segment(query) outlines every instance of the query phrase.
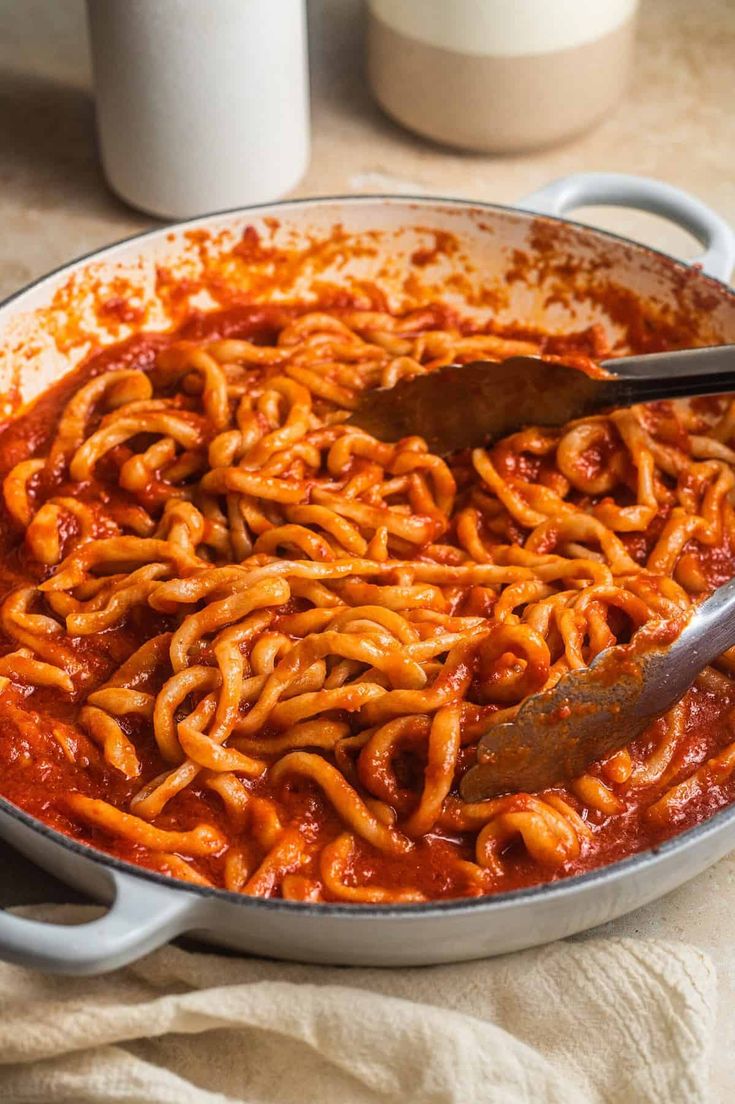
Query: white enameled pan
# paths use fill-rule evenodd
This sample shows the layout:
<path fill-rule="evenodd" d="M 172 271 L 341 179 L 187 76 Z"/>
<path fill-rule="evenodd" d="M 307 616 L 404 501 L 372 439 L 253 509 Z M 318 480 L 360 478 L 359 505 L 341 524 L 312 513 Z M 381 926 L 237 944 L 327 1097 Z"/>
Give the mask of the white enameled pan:
<path fill-rule="evenodd" d="M 676 316 L 685 344 L 735 342 L 735 294 L 726 284 L 735 260 L 735 237 L 727 225 L 699 201 L 659 182 L 609 174 L 585 174 L 558 181 L 527 199 L 519 209 L 441 199 L 372 196 L 296 201 L 234 211 L 151 231 L 66 266 L 13 296 L 0 309 L 0 391 L 28 401 L 88 352 L 91 339 L 110 342 L 124 336 L 126 327 L 95 312 L 95 298 L 111 295 L 122 280 L 148 308 L 147 326 L 167 326 L 169 302 L 159 291 L 158 271 L 192 277 L 202 263 L 204 237 L 214 249 L 236 241 L 248 224 L 290 245 L 329 234 L 337 224 L 350 241 L 369 245 L 348 258 L 336 256 L 333 280 L 376 280 L 399 298 L 412 253 L 433 240 L 432 230 L 449 231 L 462 245 L 457 253 L 436 257 L 436 271 L 425 274 L 441 285 L 459 265 L 462 278 L 451 283 L 453 298 L 471 300 L 480 283 L 497 287 L 496 309 L 501 320 L 523 319 L 556 331 L 602 321 L 613 333 L 620 324 L 619 311 L 604 316 L 597 292 L 606 281 L 620 290 L 619 302 L 636 303 L 642 324 Z M 437 963 L 482 957 L 540 944 L 601 924 L 667 893 L 735 848 L 735 805 L 657 848 L 588 874 L 521 891 L 454 902 L 393 907 L 334 905 L 258 899 L 194 886 L 128 865 L 64 837 L 0 798 L 0 835 L 30 859 L 109 908 L 101 918 L 77 927 L 39 923 L 0 911 L 0 958 L 52 971 L 80 974 L 110 970 L 185 932 L 216 945 L 262 955 L 313 962 L 391 966 Z M 584 227 L 562 217 L 573 209 L 594 204 L 630 206 L 660 214 L 692 232 L 706 250 L 694 269 L 631 241 Z M 69 340 L 69 319 L 76 315 L 81 322 L 77 340 Z M 518 256 L 524 254 L 523 278 L 518 279 Z M 308 289 L 308 265 L 298 277 Z"/>

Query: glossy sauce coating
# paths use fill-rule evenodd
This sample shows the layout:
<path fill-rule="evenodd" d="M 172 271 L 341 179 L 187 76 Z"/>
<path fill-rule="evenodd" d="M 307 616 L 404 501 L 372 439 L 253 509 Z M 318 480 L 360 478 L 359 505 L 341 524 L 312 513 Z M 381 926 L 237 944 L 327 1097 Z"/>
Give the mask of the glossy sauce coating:
<path fill-rule="evenodd" d="M 682 722 L 673 737 L 670 722 L 660 720 L 625 752 L 592 770 L 583 785 L 554 792 L 577 819 L 578 849 L 558 863 L 540 845 L 530 848 L 513 815 L 537 816 L 527 794 L 502 799 L 502 825 L 487 837 L 488 861 L 478 863 L 478 829 L 496 821 L 459 806 L 455 783 L 474 757 L 473 735 L 515 701 L 506 686 L 529 676 L 533 663 L 509 646 L 497 653 L 481 642 L 449 676 L 467 704 L 459 720 L 461 744 L 443 814 L 405 850 L 385 851 L 356 832 L 338 865 L 345 886 L 415 891 L 416 899 L 437 899 L 511 889 L 592 869 L 650 846 L 701 820 L 733 799 L 735 787 L 728 761 L 716 762 L 734 745 L 730 714 L 734 699 L 728 678 L 717 671 L 687 694 Z M 168 768 L 146 718 L 127 715 L 120 724 L 140 759 L 140 774 L 128 779 L 110 763 L 78 719 L 86 694 L 103 684 L 140 644 L 177 629 L 177 617 L 162 610 L 136 607 L 120 624 L 99 633 L 72 637 L 69 645 L 79 666 L 71 695 L 13 677 L 0 697 L 0 794 L 67 835 L 126 859 L 184 877 L 175 860 L 181 859 L 190 875 L 223 886 L 229 846 L 243 836 L 217 793 L 198 780 L 175 794 L 154 822 L 160 830 L 190 832 L 202 822 L 215 828 L 223 844 L 205 855 L 173 850 L 165 861 L 152 849 L 78 817 L 68 799 L 77 792 L 125 809 L 139 791 Z M 81 384 L 101 374 L 128 368 L 150 373 L 160 355 L 182 341 L 204 343 L 225 337 L 270 347 L 285 328 L 310 312 L 300 307 L 234 309 L 188 320 L 177 334 L 140 336 L 97 354 L 10 424 L 0 438 L 0 474 L 4 479 L 21 461 L 47 453 L 64 408 Z M 621 510 L 637 505 L 634 474 L 620 447 L 626 428 L 602 421 L 575 452 L 578 486 L 572 486 L 560 466 L 558 438 L 500 442 L 488 455 L 500 479 L 559 493 L 576 510 L 594 509 L 608 501 Z M 535 555 L 551 554 L 560 539 L 553 520 L 523 522 L 524 510 L 540 517 L 540 499 L 524 498 L 517 485 L 507 516 L 480 497 L 490 495 L 492 472 L 478 490 L 472 464 L 482 473 L 482 461 L 461 452 L 450 465 L 465 512 L 482 504 L 474 523 L 469 513 L 405 557 L 430 564 L 456 563 L 477 537 L 493 548 L 501 532 L 509 547 L 520 546 L 531 528 Z M 250 797 L 272 803 L 286 829 L 296 827 L 311 857 L 271 886 L 265 878 L 253 892 L 326 900 L 345 899 L 328 888 L 318 854 L 343 838 L 344 816 L 309 777 L 271 779 L 269 771 L 245 783 Z M 167 495 L 165 479 L 155 478 L 134 495 L 119 486 L 120 466 L 151 442 L 132 438 L 100 459 L 92 479 L 73 480 L 65 467 L 45 468 L 29 487 L 34 510 L 53 497 L 72 497 L 89 506 L 95 516 L 125 529 L 134 510 L 161 511 Z M 1 515 L 0 595 L 43 583 L 54 573 L 31 554 L 21 528 L 5 510 Z M 716 542 L 685 541 L 677 559 L 701 582 L 699 595 L 732 575 L 735 556 L 728 514 Z M 409 818 L 427 769 L 425 733 L 398 751 L 385 785 L 406 792 L 406 808 L 395 805 L 399 829 Z M 644 530 L 622 529 L 612 554 L 592 541 L 593 557 L 627 556 L 639 566 L 656 553 L 676 505 L 658 507 Z M 500 591 L 480 584 L 445 588 L 446 609 L 452 616 L 485 618 L 492 635 Z M 646 416 L 660 448 L 690 443 L 668 404 L 657 404 Z M 442 306 L 426 309 L 421 331 L 451 330 L 466 337 L 478 337 L 478 329 Z M 636 626 L 637 606 L 629 600 L 606 614 L 607 629 L 619 640 L 629 639 Z M 275 609 L 268 631 L 288 633 L 294 618 L 311 607 L 294 595 Z M 379 801 L 380 777 L 366 786 L 367 767 L 349 782 L 367 803 Z M 576 354 L 599 355 L 598 336 L 571 335 L 569 347 Z M 328 714 L 357 737 L 366 727 L 352 710 Z M 699 770 L 700 782 L 656 812 L 658 801 Z M 178 401 L 183 412 L 198 411 L 198 394 L 183 390 Z M 581 532 L 563 539 L 573 559 L 588 538 Z M 668 739 L 671 755 L 658 775 L 650 764 Z M 563 355 L 564 341 L 539 338 L 537 348 Z M 75 537 L 75 524 L 68 517 L 59 524 L 62 543 Z M 700 404 L 701 418 L 721 418 L 723 406 Z M 584 491 L 618 469 L 609 491 Z M 17 650 L 18 642 L 6 635 L 2 654 Z M 475 524 L 478 532 L 462 537 L 457 526 Z M 354 460 L 348 474 L 358 476 L 365 466 Z M 330 308 L 336 318 L 352 309 L 347 305 Z M 155 677 L 135 688 L 156 691 Z M 524 330 L 502 339 L 527 341 Z M 267 724 L 259 735 L 278 735 Z"/>

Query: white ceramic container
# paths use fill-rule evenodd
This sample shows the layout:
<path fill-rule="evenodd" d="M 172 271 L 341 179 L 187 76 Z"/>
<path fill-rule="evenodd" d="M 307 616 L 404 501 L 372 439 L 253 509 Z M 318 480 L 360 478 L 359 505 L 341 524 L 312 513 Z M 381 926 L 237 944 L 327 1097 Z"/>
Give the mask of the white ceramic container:
<path fill-rule="evenodd" d="M 129 204 L 163 218 L 186 218 L 214 210 L 274 200 L 288 192 L 304 174 L 309 156 L 308 80 L 304 0 L 126 0 L 87 0 L 95 86 L 99 140 L 104 169 L 111 187 Z"/>

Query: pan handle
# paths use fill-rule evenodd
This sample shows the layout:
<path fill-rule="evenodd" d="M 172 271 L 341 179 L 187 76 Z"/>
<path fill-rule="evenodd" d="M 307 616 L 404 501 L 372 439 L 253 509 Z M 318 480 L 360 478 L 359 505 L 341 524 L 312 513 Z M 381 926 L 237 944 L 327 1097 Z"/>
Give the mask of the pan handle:
<path fill-rule="evenodd" d="M 617 173 L 591 172 L 575 174 L 555 181 L 522 199 L 518 205 L 522 209 L 544 215 L 563 217 L 577 208 L 598 205 L 629 207 L 663 216 L 692 234 L 705 248 L 705 253 L 693 261 L 707 275 L 726 282 L 730 280 L 735 262 L 735 234 L 726 221 L 697 198 L 671 185 L 649 178 Z"/>
<path fill-rule="evenodd" d="M 199 899 L 173 886 L 158 885 L 116 870 L 108 869 L 113 898 L 110 908 L 104 915 L 87 923 L 70 925 L 41 922 L 0 910 L 0 959 L 46 972 L 73 975 L 91 975 L 109 971 L 135 960 L 191 927 Z"/>

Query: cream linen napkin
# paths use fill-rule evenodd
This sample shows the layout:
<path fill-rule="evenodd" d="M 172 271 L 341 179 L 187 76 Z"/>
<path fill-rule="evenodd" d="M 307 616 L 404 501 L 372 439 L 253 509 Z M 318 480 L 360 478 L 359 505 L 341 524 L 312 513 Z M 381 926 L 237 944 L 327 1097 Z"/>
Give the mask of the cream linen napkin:
<path fill-rule="evenodd" d="M 693 946 L 657 941 L 587 938 L 475 963 L 423 968 L 386 970 L 304 966 L 166 948 L 104 978 L 60 979 L 0 964 L 0 1099 L 6 1104 L 293 1104 L 617 1104 L 694 1104 L 708 1100 L 709 1062 L 714 1033 L 716 984 L 711 960 Z M 90 911 L 67 905 L 21 911 L 58 921 L 86 917 Z"/>

